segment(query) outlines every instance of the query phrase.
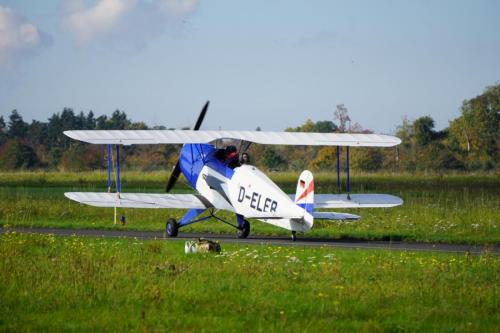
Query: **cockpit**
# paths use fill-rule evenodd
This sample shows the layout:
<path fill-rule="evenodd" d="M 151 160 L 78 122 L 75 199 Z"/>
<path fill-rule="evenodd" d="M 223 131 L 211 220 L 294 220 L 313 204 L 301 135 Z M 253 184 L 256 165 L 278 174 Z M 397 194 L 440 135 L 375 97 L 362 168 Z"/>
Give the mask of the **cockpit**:
<path fill-rule="evenodd" d="M 241 155 L 241 160 L 236 146 L 232 145 L 228 145 L 228 146 L 224 148 L 220 148 L 215 151 L 214 156 L 216 159 L 225 164 L 229 168 L 233 169 L 242 165 L 243 164 L 250 164 L 250 159 L 249 154 L 245 152 Z"/>

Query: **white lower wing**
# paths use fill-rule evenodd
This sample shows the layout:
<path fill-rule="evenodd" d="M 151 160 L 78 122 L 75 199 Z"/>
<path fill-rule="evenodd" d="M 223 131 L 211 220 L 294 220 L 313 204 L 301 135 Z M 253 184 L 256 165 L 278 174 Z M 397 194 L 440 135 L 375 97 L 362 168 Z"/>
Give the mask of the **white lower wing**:
<path fill-rule="evenodd" d="M 92 192 L 66 192 L 65 196 L 70 199 L 85 204 L 98 207 L 112 207 L 135 208 L 168 208 L 191 209 L 206 209 L 213 206 L 203 196 L 195 194 L 160 194 L 138 193 L 121 193 L 119 198 L 116 193 Z"/>
<path fill-rule="evenodd" d="M 400 198 L 392 195 L 384 194 L 351 194 L 349 199 L 346 194 L 315 194 L 314 201 L 315 208 L 385 208 L 398 206 L 403 204 L 403 200 Z"/>
<path fill-rule="evenodd" d="M 403 200 L 396 196 L 385 194 L 351 194 L 349 199 L 346 194 L 315 194 L 314 199 L 314 209 L 327 208 L 386 208 L 398 206 L 403 204 Z M 293 200 L 296 195 L 289 194 L 290 198 Z"/>
<path fill-rule="evenodd" d="M 337 220 L 357 220 L 361 218 L 360 216 L 352 214 L 345 213 L 329 212 L 313 212 L 313 215 L 314 219 L 318 219 Z"/>

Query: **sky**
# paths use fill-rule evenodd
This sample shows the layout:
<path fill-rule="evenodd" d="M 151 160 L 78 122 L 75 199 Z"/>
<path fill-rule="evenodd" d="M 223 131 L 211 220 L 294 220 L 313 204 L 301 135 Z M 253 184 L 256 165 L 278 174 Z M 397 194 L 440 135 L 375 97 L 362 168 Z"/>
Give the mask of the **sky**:
<path fill-rule="evenodd" d="M 377 132 L 392 134 L 405 116 L 411 120 L 428 114 L 435 119 L 437 129 L 441 129 L 459 115 L 462 101 L 480 94 L 486 87 L 500 82 L 500 0 L 389 1 L 253 0 L 249 1 L 213 0 L 0 0 L 0 114 L 6 119 L 13 109 L 17 109 L 28 123 L 33 119 L 44 121 L 54 113 L 71 106 L 76 112 L 92 110 L 96 115 L 110 114 L 117 109 L 125 111 L 132 120 L 178 128 L 193 126 L 205 100 L 212 101 L 202 129 L 253 130 L 259 125 L 263 130 L 282 130 L 291 126 L 299 126 L 307 120 L 333 120 L 336 105 L 343 104 L 348 108 L 352 121 Z"/>

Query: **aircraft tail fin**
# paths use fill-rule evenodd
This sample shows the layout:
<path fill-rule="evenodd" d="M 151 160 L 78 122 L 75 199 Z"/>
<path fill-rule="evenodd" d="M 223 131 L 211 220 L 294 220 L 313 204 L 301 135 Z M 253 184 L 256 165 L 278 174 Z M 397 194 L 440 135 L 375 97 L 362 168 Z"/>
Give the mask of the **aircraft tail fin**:
<path fill-rule="evenodd" d="M 308 213 L 312 215 L 314 208 L 314 181 L 312 173 L 308 170 L 304 170 L 300 175 L 298 181 L 296 190 L 295 201 L 296 204 L 301 207 Z"/>
<path fill-rule="evenodd" d="M 303 209 L 300 216 L 289 218 L 267 219 L 263 219 L 264 222 L 294 231 L 305 232 L 312 228 L 314 221 L 314 182 L 312 173 L 305 169 L 300 175 L 298 180 L 294 203 Z"/>

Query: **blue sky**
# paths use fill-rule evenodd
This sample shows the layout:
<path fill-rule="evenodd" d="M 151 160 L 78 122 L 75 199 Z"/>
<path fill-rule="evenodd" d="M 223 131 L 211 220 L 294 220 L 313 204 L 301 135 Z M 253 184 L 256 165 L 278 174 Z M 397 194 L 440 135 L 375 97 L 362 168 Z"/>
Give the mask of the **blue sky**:
<path fill-rule="evenodd" d="M 500 82 L 500 1 L 491 0 L 463 1 L 320 1 L 268 0 L 264 1 L 204 0 L 109 0 L 90 1 L 78 0 L 56 1 L 0 0 L 0 115 L 7 117 L 15 107 L 28 120 L 43 120 L 67 106 L 79 111 L 93 110 L 97 115 L 109 114 L 117 108 L 126 112 L 133 120 L 171 127 L 192 126 L 205 101 L 210 100 L 212 104 L 204 124 L 204 129 L 255 129 L 258 125 L 265 130 L 278 130 L 302 124 L 306 119 L 332 120 L 336 104 L 346 104 L 353 121 L 378 132 L 392 133 L 404 116 L 414 119 L 424 115 L 432 115 L 438 128 L 447 127 L 448 121 L 458 116 L 462 101 L 481 93 L 485 87 Z"/>

